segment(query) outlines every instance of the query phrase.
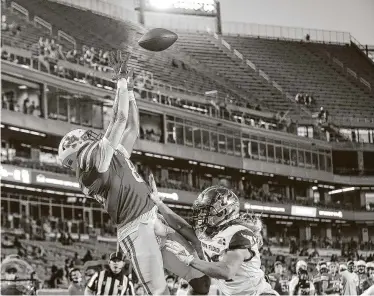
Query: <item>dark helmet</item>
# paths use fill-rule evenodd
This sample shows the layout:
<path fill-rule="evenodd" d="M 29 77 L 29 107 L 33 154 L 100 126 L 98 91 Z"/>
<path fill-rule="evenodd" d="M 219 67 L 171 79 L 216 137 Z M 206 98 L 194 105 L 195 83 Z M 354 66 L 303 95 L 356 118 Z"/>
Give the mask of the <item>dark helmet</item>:
<path fill-rule="evenodd" d="M 204 190 L 193 204 L 193 225 L 196 230 L 203 231 L 208 228 L 213 231 L 233 220 L 239 218 L 240 205 L 238 197 L 236 196 L 234 192 L 222 186 L 213 186 Z"/>
<path fill-rule="evenodd" d="M 300 280 L 305 281 L 307 280 L 309 276 L 308 277 L 307 263 L 305 261 L 301 260 L 299 260 L 296 265 L 296 273 Z"/>
<path fill-rule="evenodd" d="M 329 271 L 327 266 L 327 262 L 323 261 L 319 261 L 321 262 L 318 262 L 317 266 L 317 270 L 322 274 L 328 273 Z"/>
<path fill-rule="evenodd" d="M 348 271 L 352 273 L 353 271 L 354 273 L 355 266 L 354 261 L 348 261 L 347 266 Z"/>

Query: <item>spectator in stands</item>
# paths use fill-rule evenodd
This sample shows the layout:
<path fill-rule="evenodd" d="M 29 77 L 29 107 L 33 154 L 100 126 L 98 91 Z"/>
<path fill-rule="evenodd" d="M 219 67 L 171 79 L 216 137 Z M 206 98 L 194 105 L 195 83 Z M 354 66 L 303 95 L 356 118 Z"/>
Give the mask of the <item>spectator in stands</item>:
<path fill-rule="evenodd" d="M 1 53 L 1 59 L 7 60 L 10 61 L 11 57 L 9 52 L 4 49 L 3 49 Z"/>
<path fill-rule="evenodd" d="M 324 123 L 325 111 L 323 105 L 322 107 L 321 105 L 320 110 L 318 114 L 319 123 L 321 124 Z"/>
<path fill-rule="evenodd" d="M 83 262 L 85 263 L 85 262 L 93 260 L 93 258 L 91 254 L 91 252 L 92 251 L 88 250 L 87 251 L 83 258 L 82 259 Z"/>
<path fill-rule="evenodd" d="M 80 269 L 76 268 L 72 268 L 69 273 L 69 277 L 70 285 L 69 284 L 68 291 L 69 295 L 83 295 L 84 293 L 84 287 L 82 279 L 82 275 Z"/>
<path fill-rule="evenodd" d="M 73 266 L 72 263 L 69 258 L 66 258 L 65 260 L 64 269 L 65 275 L 68 279 L 70 270 Z"/>
<path fill-rule="evenodd" d="M 33 111 L 32 115 L 39 117 L 41 117 L 41 111 L 39 105 L 37 105 Z"/>
<path fill-rule="evenodd" d="M 28 113 L 28 109 L 29 99 L 27 96 L 23 102 L 23 107 L 22 109 L 24 114 L 27 114 Z"/>
<path fill-rule="evenodd" d="M 78 63 L 79 59 L 78 57 L 78 53 L 76 49 L 72 49 L 74 50 L 69 50 L 66 55 L 66 60 L 72 63 Z"/>
<path fill-rule="evenodd" d="M 173 277 L 175 276 L 169 275 L 167 277 L 166 275 L 166 280 L 168 288 L 169 288 L 170 294 L 171 295 L 175 295 L 177 291 L 176 282 L 175 278 Z"/>
<path fill-rule="evenodd" d="M 73 257 L 72 262 L 73 266 L 78 266 L 82 265 L 82 260 L 78 257 L 78 253 L 76 252 L 74 255 L 74 259 Z"/>
<path fill-rule="evenodd" d="M 28 107 L 27 113 L 29 114 L 33 114 L 35 109 L 35 103 L 33 100 L 30 105 Z"/>
<path fill-rule="evenodd" d="M 57 288 L 62 282 L 63 274 L 63 270 L 58 268 L 56 267 L 58 266 L 53 265 L 51 268 L 51 275 L 49 281 L 48 281 L 50 288 Z"/>

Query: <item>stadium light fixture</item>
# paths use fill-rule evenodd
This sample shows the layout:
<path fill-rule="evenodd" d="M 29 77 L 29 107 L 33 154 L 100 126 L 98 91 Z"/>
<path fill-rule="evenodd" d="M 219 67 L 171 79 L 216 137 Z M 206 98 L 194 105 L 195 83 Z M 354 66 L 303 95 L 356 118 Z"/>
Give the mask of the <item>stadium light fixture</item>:
<path fill-rule="evenodd" d="M 171 8 L 176 1 L 174 0 L 149 0 L 149 4 L 154 7 L 161 10 Z"/>
<path fill-rule="evenodd" d="M 336 194 L 344 192 L 354 191 L 357 188 L 353 187 L 346 187 L 348 188 L 336 189 L 338 190 L 333 190 L 327 193 L 330 195 Z"/>

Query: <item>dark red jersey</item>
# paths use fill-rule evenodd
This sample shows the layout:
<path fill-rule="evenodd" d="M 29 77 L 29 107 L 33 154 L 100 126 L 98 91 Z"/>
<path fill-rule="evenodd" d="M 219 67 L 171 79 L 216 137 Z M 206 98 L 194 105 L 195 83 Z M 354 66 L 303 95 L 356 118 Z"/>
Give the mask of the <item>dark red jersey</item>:
<path fill-rule="evenodd" d="M 289 295 L 289 284 L 290 280 L 289 276 L 286 275 L 288 274 L 283 274 L 271 273 L 273 274 L 269 274 L 269 280 L 271 284 L 273 289 L 281 295 Z"/>
<path fill-rule="evenodd" d="M 154 207 L 154 203 L 149 197 L 150 189 L 147 184 L 137 172 L 135 167 L 132 162 L 119 151 L 115 151 L 110 163 L 109 168 L 104 172 L 99 172 L 97 167 L 100 160 L 105 152 L 101 147 L 100 141 L 95 141 L 83 146 L 79 151 L 77 157 L 78 164 L 76 174 L 83 193 L 97 200 L 104 208 L 110 216 L 111 220 L 118 225 L 122 226 L 132 221 L 144 213 L 149 211 Z"/>

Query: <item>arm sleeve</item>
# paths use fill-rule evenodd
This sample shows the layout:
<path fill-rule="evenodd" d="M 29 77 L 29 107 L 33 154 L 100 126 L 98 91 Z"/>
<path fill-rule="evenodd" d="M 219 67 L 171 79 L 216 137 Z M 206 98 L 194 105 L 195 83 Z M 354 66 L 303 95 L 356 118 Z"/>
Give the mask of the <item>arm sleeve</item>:
<path fill-rule="evenodd" d="M 96 164 L 98 172 L 103 173 L 101 172 L 106 172 L 109 168 L 112 159 L 114 154 L 115 150 L 111 145 L 109 141 L 104 136 L 99 142 L 99 146 L 98 151 L 97 160 Z"/>
<path fill-rule="evenodd" d="M 86 287 L 87 288 L 91 291 L 94 292 L 96 292 L 97 288 L 97 283 L 99 275 L 98 273 L 95 273 L 91 278 L 87 284 Z"/>
<path fill-rule="evenodd" d="M 246 230 L 241 230 L 235 233 L 232 237 L 229 244 L 229 250 L 242 249 L 251 249 L 257 242 L 256 238 L 250 230 L 244 229 Z"/>
<path fill-rule="evenodd" d="M 104 136 L 101 140 L 92 143 L 85 147 L 79 152 L 78 157 L 78 164 L 80 169 L 85 172 L 89 172 L 95 168 L 100 173 L 106 172 L 109 168 L 111 161 L 115 151 L 108 140 Z"/>

